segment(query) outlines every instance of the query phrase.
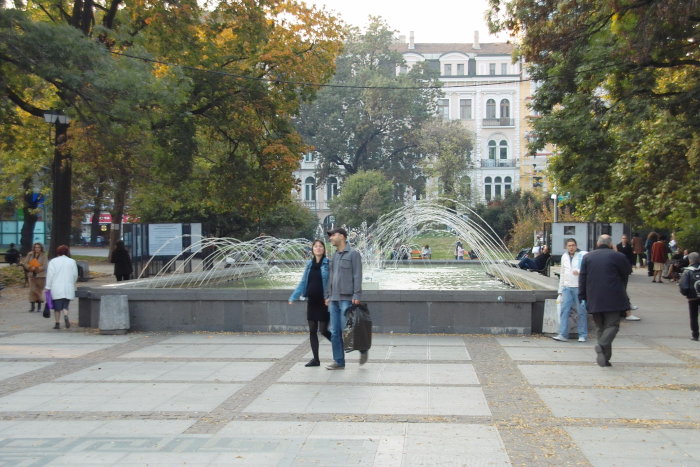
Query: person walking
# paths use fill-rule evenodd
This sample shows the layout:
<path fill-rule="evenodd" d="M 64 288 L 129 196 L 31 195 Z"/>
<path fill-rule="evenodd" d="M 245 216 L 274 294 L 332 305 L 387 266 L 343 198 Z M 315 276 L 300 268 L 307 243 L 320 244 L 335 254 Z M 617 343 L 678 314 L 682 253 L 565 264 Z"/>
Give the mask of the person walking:
<path fill-rule="evenodd" d="M 639 265 L 637 266 L 641 269 L 644 265 L 644 244 L 639 234 L 635 232 L 632 237 L 632 244 L 633 252 L 635 259 L 635 263 Z"/>
<path fill-rule="evenodd" d="M 350 247 L 347 243 L 347 231 L 342 228 L 337 228 L 327 232 L 331 243 L 337 250 L 330 261 L 329 276 L 329 285 L 325 293 L 330 315 L 331 340 L 334 362 L 325 367 L 330 370 L 340 370 L 345 368 L 344 348 L 342 334 L 345 311 L 353 304 L 357 305 L 361 304 L 362 286 L 362 268 L 361 257 L 358 251 Z M 368 351 L 360 351 L 360 365 L 365 364 L 368 358 Z"/>
<path fill-rule="evenodd" d="M 612 249 L 612 238 L 608 235 L 601 235 L 598 240 L 596 249 L 583 257 L 579 277 L 579 299 L 585 302 L 588 312 L 592 315 L 597 328 L 597 343 L 595 347 L 597 364 L 602 367 L 611 366 L 610 360 L 612 356 L 612 343 L 619 329 L 620 320 L 630 308 L 629 299 L 626 292 L 626 284 L 631 271 L 631 265 L 624 255 Z"/>
<path fill-rule="evenodd" d="M 679 282 L 680 293 L 687 298 L 688 302 L 690 322 L 691 332 L 691 339 L 698 342 L 700 335 L 700 330 L 698 322 L 698 312 L 700 300 L 696 286 L 696 281 L 700 280 L 700 254 L 697 252 L 691 252 L 688 256 L 689 265 L 684 271 Z"/>
<path fill-rule="evenodd" d="M 646 254 L 648 272 L 648 276 L 650 277 L 654 276 L 653 264 L 652 255 L 652 247 L 654 243 L 658 240 L 658 233 L 654 232 L 650 232 L 648 235 L 644 245 L 644 247 Z"/>
<path fill-rule="evenodd" d="M 318 331 L 330 341 L 332 336 L 328 329 L 330 318 L 328 307 L 325 302 L 325 291 L 328 287 L 329 271 L 329 261 L 326 255 L 326 249 L 323 241 L 317 239 L 312 244 L 313 258 L 308 261 L 299 283 L 290 296 L 288 301 L 290 305 L 301 297 L 305 297 L 307 301 L 307 319 L 309 327 L 311 348 L 313 357 L 305 366 L 310 367 L 320 366 Z"/>
<path fill-rule="evenodd" d="M 663 271 L 666 261 L 668 261 L 668 248 L 665 235 L 660 235 L 657 241 L 652 246 L 651 258 L 654 264 L 653 267 L 653 282 L 663 283 L 662 277 Z M 658 282 L 656 279 L 658 275 Z"/>
<path fill-rule="evenodd" d="M 110 260 L 114 265 L 114 273 L 117 281 L 129 280 L 133 270 L 131 259 L 123 241 L 120 240 L 116 242 L 115 247 L 111 255 Z"/>
<path fill-rule="evenodd" d="M 69 302 L 75 298 L 75 287 L 78 276 L 78 270 L 76 261 L 69 257 L 69 247 L 66 245 L 60 245 L 56 251 L 57 256 L 50 261 L 48 267 L 45 288 L 51 292 L 55 318 L 55 324 L 54 329 L 60 329 L 60 318 L 63 313 L 65 328 L 70 328 L 69 311 Z"/>
<path fill-rule="evenodd" d="M 635 257 L 633 251 L 633 246 L 629 241 L 627 235 L 623 234 L 620 242 L 616 246 L 616 250 L 624 255 L 628 260 L 633 267 L 635 263 Z"/>
<path fill-rule="evenodd" d="M 32 247 L 32 251 L 27 254 L 21 263 L 28 276 L 29 284 L 29 300 L 31 307 L 29 312 L 34 312 L 36 307 L 36 312 L 41 312 L 41 306 L 44 301 L 44 297 L 43 292 L 46 281 L 46 271 L 48 260 L 41 243 L 34 243 Z"/>
<path fill-rule="evenodd" d="M 561 262 L 559 289 L 559 297 L 561 305 L 560 314 L 560 322 L 559 333 L 552 338 L 559 341 L 568 341 L 569 335 L 569 317 L 572 310 L 577 312 L 577 320 L 578 342 L 586 342 L 588 334 L 588 318 L 586 310 L 579 302 L 579 277 L 580 269 L 582 260 L 586 252 L 578 249 L 576 240 L 570 237 L 566 242 L 567 253 L 562 255 Z"/>

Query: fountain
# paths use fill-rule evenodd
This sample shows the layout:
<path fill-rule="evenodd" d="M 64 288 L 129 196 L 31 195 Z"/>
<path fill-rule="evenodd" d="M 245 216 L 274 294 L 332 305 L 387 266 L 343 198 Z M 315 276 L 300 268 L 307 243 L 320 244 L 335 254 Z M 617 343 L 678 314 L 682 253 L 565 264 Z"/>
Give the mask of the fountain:
<path fill-rule="evenodd" d="M 544 299 L 556 297 L 555 285 L 542 276 L 522 271 L 507 264 L 510 253 L 485 222 L 468 208 L 451 201 L 452 209 L 446 208 L 443 201 L 419 201 L 396 210 L 380 218 L 375 225 L 349 229 L 349 241 L 363 256 L 363 300 L 370 303 L 376 331 L 467 333 L 528 333 L 540 330 Z M 227 238 L 206 238 L 193 243 L 188 249 L 165 264 L 155 276 L 117 283 L 98 288 L 83 288 L 80 292 L 80 325 L 95 327 L 99 316 L 99 298 L 106 294 L 128 295 L 132 329 L 145 330 L 276 331 L 305 329 L 306 323 L 302 305 L 287 305 L 286 300 L 310 253 L 310 241 L 306 239 L 280 239 L 272 237 L 261 237 L 246 242 Z M 419 236 L 448 234 L 462 240 L 478 254 L 478 261 L 429 261 L 403 260 L 391 251 L 411 251 L 419 246 L 410 242 Z M 201 255 L 193 255 L 190 251 L 201 251 Z"/>

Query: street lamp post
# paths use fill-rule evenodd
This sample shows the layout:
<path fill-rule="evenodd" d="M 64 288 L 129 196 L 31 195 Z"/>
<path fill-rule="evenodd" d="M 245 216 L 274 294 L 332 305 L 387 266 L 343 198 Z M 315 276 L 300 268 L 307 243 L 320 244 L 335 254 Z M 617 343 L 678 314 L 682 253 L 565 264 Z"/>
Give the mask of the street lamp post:
<path fill-rule="evenodd" d="M 72 181 L 72 157 L 66 145 L 70 118 L 61 111 L 51 110 L 44 113 L 45 122 L 55 126 L 54 149 L 54 156 L 52 166 L 52 208 L 51 237 L 49 249 L 49 254 L 52 258 L 58 246 L 62 244 L 70 245 L 72 210 L 71 185 Z"/>

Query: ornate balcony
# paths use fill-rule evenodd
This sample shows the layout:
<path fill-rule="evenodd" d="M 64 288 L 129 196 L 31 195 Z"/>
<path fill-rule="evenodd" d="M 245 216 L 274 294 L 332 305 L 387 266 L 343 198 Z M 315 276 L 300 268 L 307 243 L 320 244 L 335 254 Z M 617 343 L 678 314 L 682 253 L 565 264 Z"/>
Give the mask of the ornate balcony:
<path fill-rule="evenodd" d="M 480 159 L 480 168 L 494 168 L 513 167 L 517 167 L 517 159 Z"/>

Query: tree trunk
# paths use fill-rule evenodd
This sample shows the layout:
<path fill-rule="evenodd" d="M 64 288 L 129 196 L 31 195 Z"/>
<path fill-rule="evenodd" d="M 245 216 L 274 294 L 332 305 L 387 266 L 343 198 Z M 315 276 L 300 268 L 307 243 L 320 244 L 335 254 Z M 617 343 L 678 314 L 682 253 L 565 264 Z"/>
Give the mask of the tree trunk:
<path fill-rule="evenodd" d="M 121 239 L 122 233 L 122 222 L 129 185 L 129 181 L 127 177 L 122 176 L 119 179 L 115 188 L 114 201 L 113 208 L 111 212 L 112 222 L 110 229 L 109 240 L 109 251 L 112 252 L 117 241 Z"/>
<path fill-rule="evenodd" d="M 92 215 L 90 235 L 90 245 L 93 246 L 97 244 L 97 236 L 100 235 L 100 226 L 99 222 L 100 214 L 102 209 L 104 193 L 104 177 L 100 176 L 98 179 L 98 184 L 97 191 L 93 200 L 94 209 Z"/>
<path fill-rule="evenodd" d="M 51 238 L 48 256 L 53 259 L 57 247 L 63 244 L 71 245 L 72 201 L 71 189 L 72 167 L 72 157 L 66 144 L 68 133 L 68 124 L 55 123 L 56 134 L 53 165 L 52 169 L 53 173 L 52 218 Z"/>

